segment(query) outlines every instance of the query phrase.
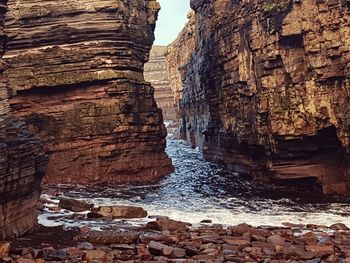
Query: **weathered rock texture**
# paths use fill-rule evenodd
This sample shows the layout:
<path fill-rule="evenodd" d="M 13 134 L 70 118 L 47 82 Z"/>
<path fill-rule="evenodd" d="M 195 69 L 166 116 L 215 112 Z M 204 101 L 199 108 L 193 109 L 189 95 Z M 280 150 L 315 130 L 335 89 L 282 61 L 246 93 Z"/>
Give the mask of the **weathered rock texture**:
<path fill-rule="evenodd" d="M 145 79 L 151 83 L 155 90 L 155 99 L 158 105 L 162 110 L 164 119 L 167 120 L 177 121 L 178 117 L 176 103 L 174 100 L 174 94 L 170 86 L 166 60 L 165 55 L 167 48 L 166 46 L 153 46 L 150 53 L 150 57 L 149 61 L 145 65 L 145 69 L 144 76 L 145 74 Z"/>
<path fill-rule="evenodd" d="M 102 183 L 143 182 L 156 179 L 172 171 L 171 161 L 164 151 L 166 131 L 163 122 L 161 112 L 157 107 L 153 97 L 153 88 L 143 79 L 143 65 L 147 60 L 154 37 L 153 32 L 159 6 L 155 0 L 113 0 L 37 1 L 21 1 L 9 0 L 5 32 L 7 39 L 4 58 L 10 66 L 4 73 L 11 91 L 16 94 L 10 101 L 12 111 L 26 121 L 31 131 L 40 136 L 49 155 L 49 164 L 45 179 L 48 183 Z"/>
<path fill-rule="evenodd" d="M 181 103 L 182 135 L 202 148 L 206 157 L 214 161 L 223 161 L 239 172 L 252 175 L 256 178 L 277 183 L 299 183 L 306 186 L 321 184 L 324 193 L 337 194 L 350 194 L 350 184 L 349 166 L 350 140 L 349 66 L 350 58 L 350 2 L 343 0 L 264 1 L 258 0 L 237 1 L 227 0 L 192 0 L 191 5 L 196 13 L 197 40 L 195 51 L 190 61 L 183 70 L 183 76 L 185 88 Z"/>
<path fill-rule="evenodd" d="M 195 14 L 193 10 L 191 10 L 188 15 L 188 21 L 183 29 L 178 36 L 176 40 L 169 45 L 166 52 L 166 62 L 169 79 L 169 83 L 172 90 L 174 94 L 174 100 L 175 106 L 178 110 L 179 102 L 182 97 L 183 92 L 183 88 L 182 75 L 184 75 L 183 71 L 184 67 L 188 62 L 194 50 L 196 41 L 196 23 Z"/>
<path fill-rule="evenodd" d="M 39 140 L 27 131 L 25 123 L 13 117 L 9 116 L 9 106 L 8 101 L 9 93 L 2 73 L 6 64 L 2 61 L 3 47 L 3 34 L 4 16 L 6 8 L 6 1 L 0 1 L 0 99 L 0 240 L 24 233 L 30 229 L 37 221 L 37 204 L 40 194 L 40 184 L 46 168 L 47 162 L 47 157 L 44 152 L 43 147 Z"/>

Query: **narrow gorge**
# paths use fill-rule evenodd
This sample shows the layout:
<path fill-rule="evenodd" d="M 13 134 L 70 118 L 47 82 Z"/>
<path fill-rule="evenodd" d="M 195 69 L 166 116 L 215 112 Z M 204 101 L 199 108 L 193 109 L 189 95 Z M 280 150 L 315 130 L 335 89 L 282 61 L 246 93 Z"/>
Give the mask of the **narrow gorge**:
<path fill-rule="evenodd" d="M 28 263 L 61 262 L 105 263 L 120 262 L 168 262 L 172 263 L 221 262 L 302 262 L 307 263 L 350 262 L 350 81 L 350 1 L 346 0 L 112 0 L 0 0 L 0 262 Z"/>
<path fill-rule="evenodd" d="M 178 110 L 177 103 L 175 100 L 174 92 L 171 87 L 170 82 L 167 66 L 166 57 L 165 57 L 167 50 L 167 46 L 153 46 L 150 53 L 150 57 L 149 61 L 145 65 L 145 79 L 150 82 L 155 89 L 155 99 L 157 103 L 158 107 L 162 108 L 163 118 L 165 121 L 169 121 L 178 122 Z"/>

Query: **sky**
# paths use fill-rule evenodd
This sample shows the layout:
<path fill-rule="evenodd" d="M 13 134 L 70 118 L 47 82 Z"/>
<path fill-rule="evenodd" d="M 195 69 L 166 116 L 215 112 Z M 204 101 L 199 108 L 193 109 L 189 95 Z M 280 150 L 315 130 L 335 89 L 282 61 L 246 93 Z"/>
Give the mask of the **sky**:
<path fill-rule="evenodd" d="M 190 9 L 189 4 L 190 0 L 158 0 L 161 6 L 161 8 L 158 19 L 156 27 L 155 34 L 156 39 L 155 41 L 155 45 L 166 45 L 170 44 L 174 40 L 175 40 L 178 34 L 182 29 L 187 21 L 187 15 Z"/>

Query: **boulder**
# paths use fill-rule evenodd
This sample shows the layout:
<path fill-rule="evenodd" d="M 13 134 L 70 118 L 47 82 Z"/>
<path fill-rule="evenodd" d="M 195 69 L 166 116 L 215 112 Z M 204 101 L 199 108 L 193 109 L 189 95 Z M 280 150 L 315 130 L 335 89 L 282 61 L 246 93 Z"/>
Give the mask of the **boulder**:
<path fill-rule="evenodd" d="M 139 233 L 129 231 L 125 232 L 111 231 L 91 231 L 84 237 L 82 238 L 93 244 L 100 244 L 98 245 L 105 244 L 103 245 L 112 244 L 132 244 L 136 242 L 139 237 Z"/>
<path fill-rule="evenodd" d="M 346 231 L 350 230 L 349 227 L 348 228 L 345 224 L 339 223 L 335 223 L 337 224 L 332 224 L 334 225 L 330 226 L 330 229 L 335 230 L 341 230 Z"/>
<path fill-rule="evenodd" d="M 191 224 L 173 220 L 169 219 L 160 219 L 155 221 L 149 222 L 147 224 L 147 228 L 154 230 L 161 231 L 167 230 L 172 231 L 188 229 L 187 228 L 192 225 Z"/>
<path fill-rule="evenodd" d="M 148 247 L 148 249 L 151 253 L 152 254 L 156 256 L 166 256 L 168 257 L 172 255 L 174 251 L 174 248 L 163 244 L 155 241 L 151 241 Z"/>
<path fill-rule="evenodd" d="M 90 217 L 94 217 L 92 216 L 96 215 L 96 217 L 107 217 L 117 219 L 128 219 L 139 218 L 143 218 L 147 217 L 148 213 L 142 207 L 124 206 L 101 206 L 93 210 L 93 212 L 88 216 Z"/>
<path fill-rule="evenodd" d="M 69 210 L 75 212 L 82 212 L 87 211 L 93 208 L 94 206 L 95 205 L 86 202 L 74 199 L 71 199 L 64 198 L 60 199 L 58 206 L 61 208 Z"/>

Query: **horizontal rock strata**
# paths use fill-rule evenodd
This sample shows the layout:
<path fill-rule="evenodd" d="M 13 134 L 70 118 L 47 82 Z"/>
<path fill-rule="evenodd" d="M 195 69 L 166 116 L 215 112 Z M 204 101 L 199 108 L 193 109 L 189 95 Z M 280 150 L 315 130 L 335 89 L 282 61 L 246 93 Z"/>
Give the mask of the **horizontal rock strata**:
<path fill-rule="evenodd" d="M 162 110 L 164 120 L 178 121 L 176 102 L 174 100 L 174 94 L 170 86 L 169 78 L 167 68 L 167 64 L 165 54 L 167 50 L 167 46 L 153 46 L 150 53 L 150 57 L 149 61 L 145 65 L 145 79 L 150 82 L 155 89 L 155 99 L 158 105 Z"/>
<path fill-rule="evenodd" d="M 177 108 L 179 107 L 179 103 L 183 93 L 183 87 L 182 78 L 184 67 L 188 62 L 194 50 L 196 41 L 196 21 L 195 14 L 193 10 L 191 10 L 188 15 L 188 21 L 183 29 L 178 36 L 176 40 L 169 45 L 165 54 L 166 58 L 166 62 L 169 80 L 170 86 L 174 94 L 174 102 Z"/>
<path fill-rule="evenodd" d="M 9 116 L 9 110 L 8 98 L 10 93 L 7 88 L 6 81 L 2 74 L 6 64 L 2 59 L 3 49 L 3 37 L 4 16 L 6 8 L 5 1 L 0 1 L 0 38 L 2 41 L 0 43 L 0 240 L 25 233 L 37 222 L 37 204 L 41 191 L 40 184 L 46 168 L 47 162 L 47 157 L 44 152 L 43 147 L 39 140 L 27 131 L 25 123 L 20 121 L 16 118 Z"/>
<path fill-rule="evenodd" d="M 189 62 L 182 71 L 184 92 L 180 105 L 182 135 L 194 145 L 200 146 L 208 159 L 219 162 L 224 162 L 240 173 L 249 174 L 261 180 L 270 182 L 306 186 L 309 190 L 311 185 L 322 185 L 322 192 L 330 194 L 350 194 L 349 160 L 349 96 L 350 28 L 349 1 L 286 1 L 269 1 L 191 0 L 191 6 L 195 10 L 197 38 L 195 51 Z"/>
<path fill-rule="evenodd" d="M 65 2 L 39 0 L 21 2 L 9 0 L 6 18 L 6 28 L 5 32 L 7 39 L 4 59 L 10 66 L 4 73 L 11 92 L 17 95 L 10 99 L 11 111 L 27 122 L 29 129 L 41 138 L 49 155 L 49 163 L 45 181 L 49 183 L 106 183 L 143 182 L 156 179 L 172 171 L 171 161 L 164 151 L 166 133 L 161 113 L 153 98 L 154 89 L 143 79 L 143 65 L 147 61 L 150 48 L 154 39 L 153 31 L 159 6 L 155 0 L 111 1 L 78 0 Z"/>
<path fill-rule="evenodd" d="M 26 130 L 26 124 L 15 118 L 8 117 L 0 122 L 0 240 L 25 233 L 37 222 L 37 206 L 41 191 L 40 185 L 47 165 L 47 157 L 44 152 L 43 147 L 40 141 Z"/>

